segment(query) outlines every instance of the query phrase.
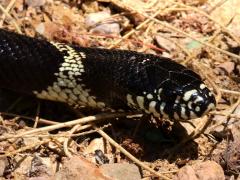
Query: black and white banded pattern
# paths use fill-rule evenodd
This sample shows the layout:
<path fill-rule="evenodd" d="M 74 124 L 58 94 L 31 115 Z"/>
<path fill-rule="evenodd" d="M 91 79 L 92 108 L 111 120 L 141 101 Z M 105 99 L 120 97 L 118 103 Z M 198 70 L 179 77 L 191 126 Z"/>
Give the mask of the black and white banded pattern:
<path fill-rule="evenodd" d="M 96 48 L 85 48 L 61 43 L 49 42 L 28 37 L 0 29 L 0 88 L 3 88 L 23 93 L 37 96 L 39 98 L 68 103 L 69 105 L 88 106 L 103 109 L 108 108 L 117 110 L 120 109 L 127 110 L 132 109 L 152 114 L 156 117 L 162 117 L 177 120 L 185 120 L 199 117 L 211 110 L 215 108 L 215 99 L 213 95 L 205 85 L 197 74 L 183 66 L 169 59 L 149 54 L 144 54 L 131 51 L 117 50 L 111 50 Z"/>

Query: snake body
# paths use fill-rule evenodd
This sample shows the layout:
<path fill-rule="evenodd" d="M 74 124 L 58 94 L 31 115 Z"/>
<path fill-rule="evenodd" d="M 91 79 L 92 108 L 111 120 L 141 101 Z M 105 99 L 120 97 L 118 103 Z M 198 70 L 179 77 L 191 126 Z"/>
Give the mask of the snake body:
<path fill-rule="evenodd" d="M 87 106 L 103 109 L 105 108 L 118 109 L 132 109 L 141 111 L 158 117 L 162 117 L 177 120 L 184 120 L 199 117 L 215 107 L 216 102 L 214 96 L 201 80 L 200 76 L 183 66 L 167 58 L 149 54 L 144 54 L 132 51 L 120 50 L 110 50 L 98 48 L 89 48 L 41 40 L 1 29 L 0 32 L 0 88 L 7 89 L 49 100 L 64 102 L 70 105 Z"/>

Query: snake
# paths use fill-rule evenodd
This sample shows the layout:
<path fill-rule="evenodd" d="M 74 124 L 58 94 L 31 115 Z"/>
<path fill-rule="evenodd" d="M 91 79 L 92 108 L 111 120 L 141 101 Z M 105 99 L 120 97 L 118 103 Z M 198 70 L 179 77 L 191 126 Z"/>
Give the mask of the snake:
<path fill-rule="evenodd" d="M 48 40 L 31 37 L 3 29 L 0 29 L 0 88 L 36 97 L 42 99 L 61 102 L 68 104 L 69 106 L 88 107 L 104 110 L 108 109 L 117 110 L 131 110 L 153 115 L 153 117 L 160 118 L 167 118 L 171 120 L 188 120 L 202 116 L 215 108 L 216 102 L 214 95 L 209 89 L 198 74 L 186 67 L 168 58 L 156 55 L 136 52 L 128 50 L 112 49 L 106 49 L 99 47 L 82 47 L 78 45 L 48 41 Z"/>

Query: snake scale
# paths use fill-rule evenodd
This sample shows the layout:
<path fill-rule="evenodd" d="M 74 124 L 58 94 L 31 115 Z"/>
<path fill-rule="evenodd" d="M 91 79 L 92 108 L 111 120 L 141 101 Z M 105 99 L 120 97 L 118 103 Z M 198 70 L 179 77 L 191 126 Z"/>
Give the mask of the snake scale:
<path fill-rule="evenodd" d="M 156 117 L 164 118 L 168 118 L 172 120 L 186 120 L 202 116 L 202 115 L 215 108 L 216 102 L 213 95 L 203 82 L 199 76 L 191 70 L 167 58 L 149 54 L 144 54 L 132 51 L 122 50 L 112 50 L 97 48 L 82 47 L 32 38 L 2 29 L 0 31 L 0 88 L 16 91 L 24 94 L 33 95 L 42 99 L 64 102 L 70 105 L 86 106 L 103 109 L 109 108 L 117 110 L 120 109 L 132 109 L 150 114 Z"/>

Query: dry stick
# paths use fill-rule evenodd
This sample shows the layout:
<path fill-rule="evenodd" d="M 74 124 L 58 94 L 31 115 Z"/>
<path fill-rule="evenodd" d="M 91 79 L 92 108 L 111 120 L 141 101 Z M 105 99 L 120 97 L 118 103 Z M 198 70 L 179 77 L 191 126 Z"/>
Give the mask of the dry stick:
<path fill-rule="evenodd" d="M 4 112 L 0 112 L 0 115 L 4 115 L 8 116 L 19 117 L 24 119 L 31 120 L 35 122 L 35 118 L 27 116 L 15 114 L 13 113 Z M 39 124 L 40 123 L 51 125 L 58 124 L 58 122 L 53 121 L 40 118 L 39 120 Z"/>
<path fill-rule="evenodd" d="M 99 134 L 108 141 L 111 143 L 109 144 L 111 144 L 118 149 L 131 160 L 144 169 L 145 169 L 157 176 L 161 178 L 166 180 L 170 180 L 170 178 L 169 178 L 158 172 L 157 172 L 143 163 L 143 162 L 140 161 L 132 155 L 117 143 L 103 131 L 99 129 L 95 126 L 94 125 L 94 129 L 96 129 Z M 170 173 L 168 172 L 163 172 L 166 173 Z"/>
<path fill-rule="evenodd" d="M 194 131 L 187 137 L 184 139 L 178 144 L 171 149 L 171 152 L 173 152 L 177 150 L 179 150 L 179 147 L 180 149 L 182 145 L 191 140 L 196 138 L 205 131 L 208 126 L 210 122 L 209 118 L 205 115 L 205 116 L 201 118 L 197 118 L 201 120 L 198 121 L 201 122 L 201 125 L 198 125 Z M 172 154 L 171 154 L 167 157 L 170 158 L 171 158 Z"/>
<path fill-rule="evenodd" d="M 5 128 L 6 125 L 4 120 L 2 116 L 1 117 L 1 112 L 0 115 L 0 124 L 4 126 Z"/>
<path fill-rule="evenodd" d="M 13 136 L 12 135 L 0 136 L 0 141 L 3 140 L 5 140 L 9 138 L 18 138 L 23 136 L 24 135 L 32 134 L 41 132 L 50 131 L 58 129 L 65 127 L 69 127 L 78 124 L 82 124 L 91 122 L 96 121 L 108 119 L 114 118 L 125 117 L 130 114 L 133 114 L 131 113 L 113 113 L 109 114 L 101 114 L 93 116 L 90 116 L 82 118 L 67 122 L 62 123 L 58 123 L 58 124 L 45 127 L 40 128 L 27 131 Z"/>
<path fill-rule="evenodd" d="M 220 88 L 219 90 L 224 93 L 235 95 L 240 96 L 240 92 L 231 90 L 224 89 Z"/>
<path fill-rule="evenodd" d="M 47 138 L 62 137 L 73 137 L 82 136 L 88 134 L 94 133 L 98 131 L 94 130 L 88 130 L 88 131 L 80 133 L 73 134 L 69 135 L 69 134 L 65 132 L 56 134 L 38 134 L 22 135 L 21 138 L 30 138 L 34 137 L 41 138 Z M 80 126 L 82 127 L 78 129 L 78 131 L 87 129 L 93 126 L 91 124 L 87 124 L 87 125 Z M 104 126 L 103 127 L 103 128 L 107 127 L 110 125 L 106 125 Z M 14 135 L 11 137 L 14 138 Z M 11 138 L 10 136 L 9 138 Z"/>
<path fill-rule="evenodd" d="M 0 3 L 0 9 L 6 16 L 12 20 L 12 22 L 19 34 L 23 34 L 22 33 L 18 25 L 12 16 L 10 15 L 9 14 L 3 7 Z"/>
<path fill-rule="evenodd" d="M 240 103 L 240 97 L 239 97 L 236 103 L 233 105 L 227 110 L 225 115 L 228 117 L 231 113 L 232 114 L 239 105 Z"/>
<path fill-rule="evenodd" d="M 209 114 L 216 115 L 218 115 L 227 116 L 226 112 L 212 111 L 214 112 L 209 112 Z M 231 119 L 232 118 L 240 119 L 240 115 L 236 114 L 230 114 L 228 115 Z"/>
<path fill-rule="evenodd" d="M 35 121 L 33 127 L 33 128 L 37 128 L 37 126 L 39 122 L 40 117 L 39 116 L 41 104 L 39 101 L 38 103 L 36 115 Z"/>
<path fill-rule="evenodd" d="M 68 143 L 71 135 L 82 126 L 79 124 L 78 124 L 74 126 L 71 130 L 66 133 L 69 134 L 69 138 L 68 136 L 64 141 L 63 146 L 64 152 L 67 157 L 72 157 L 72 156 L 68 149 Z"/>
<path fill-rule="evenodd" d="M 34 148 L 35 146 L 39 146 L 40 145 L 45 144 L 53 140 L 56 144 L 56 140 L 58 142 L 56 139 L 48 139 L 46 140 L 32 144 L 33 145 L 26 146 L 14 151 L 8 152 L 2 155 L 0 155 L 0 157 L 12 156 L 20 152 L 26 151 L 26 150 Z M 49 138 L 58 137 L 68 137 L 79 136 L 88 134 L 93 133 L 98 131 L 96 130 L 91 130 L 86 132 L 75 134 L 71 134 L 70 136 L 65 133 L 62 134 L 64 135 L 57 134 L 59 135 L 27 135 L 23 136 L 24 138 L 41 137 L 51 137 Z M 86 125 L 84 125 L 74 130 L 77 131 L 82 130 L 93 126 L 90 124 Z M 69 157 L 71 157 L 71 155 L 67 148 L 67 147 L 65 144 L 64 150 L 65 154 Z M 101 128 L 102 129 L 109 126 L 110 125 L 106 125 Z M 62 146 L 60 145 L 62 144 L 58 143 L 58 146 Z M 66 153 L 67 152 L 69 153 Z"/>
<path fill-rule="evenodd" d="M 16 1 L 17 0 L 11 0 L 6 9 L 6 12 L 9 12 L 13 7 Z M 6 17 L 7 16 L 3 13 L 1 18 L 2 20 L 0 23 L 0 27 L 2 27 L 4 21 Z"/>
<path fill-rule="evenodd" d="M 143 33 L 143 37 L 148 37 L 149 35 L 149 33 L 155 23 L 156 22 L 150 21 L 152 22 L 149 22 L 148 26 L 147 26 L 145 31 Z"/>
<path fill-rule="evenodd" d="M 94 133 L 98 131 L 96 130 L 91 130 L 84 132 L 76 134 L 72 134 L 74 133 L 81 130 L 91 127 L 92 127 L 92 124 L 89 124 L 81 126 L 81 125 L 78 124 L 74 126 L 70 131 L 63 133 L 63 135 L 64 133 L 66 138 L 63 144 L 64 152 L 67 157 L 72 157 L 72 156 L 68 149 L 68 144 L 71 137 L 81 136 L 84 135 Z M 107 124 L 102 127 L 98 129 L 103 129 L 109 127 L 110 125 L 111 124 Z"/>
<path fill-rule="evenodd" d="M 75 35 L 73 36 L 80 36 L 78 35 L 86 36 L 86 35 L 90 37 L 97 38 L 107 38 L 122 39 L 122 37 L 113 35 L 100 34 L 88 33 L 82 33 L 72 32 L 70 33 Z M 148 47 L 150 48 L 161 52 L 164 51 L 164 50 L 152 44 L 144 43 L 143 41 L 132 39 L 123 39 L 128 42 L 128 41 L 133 43 L 137 43 Z"/>

